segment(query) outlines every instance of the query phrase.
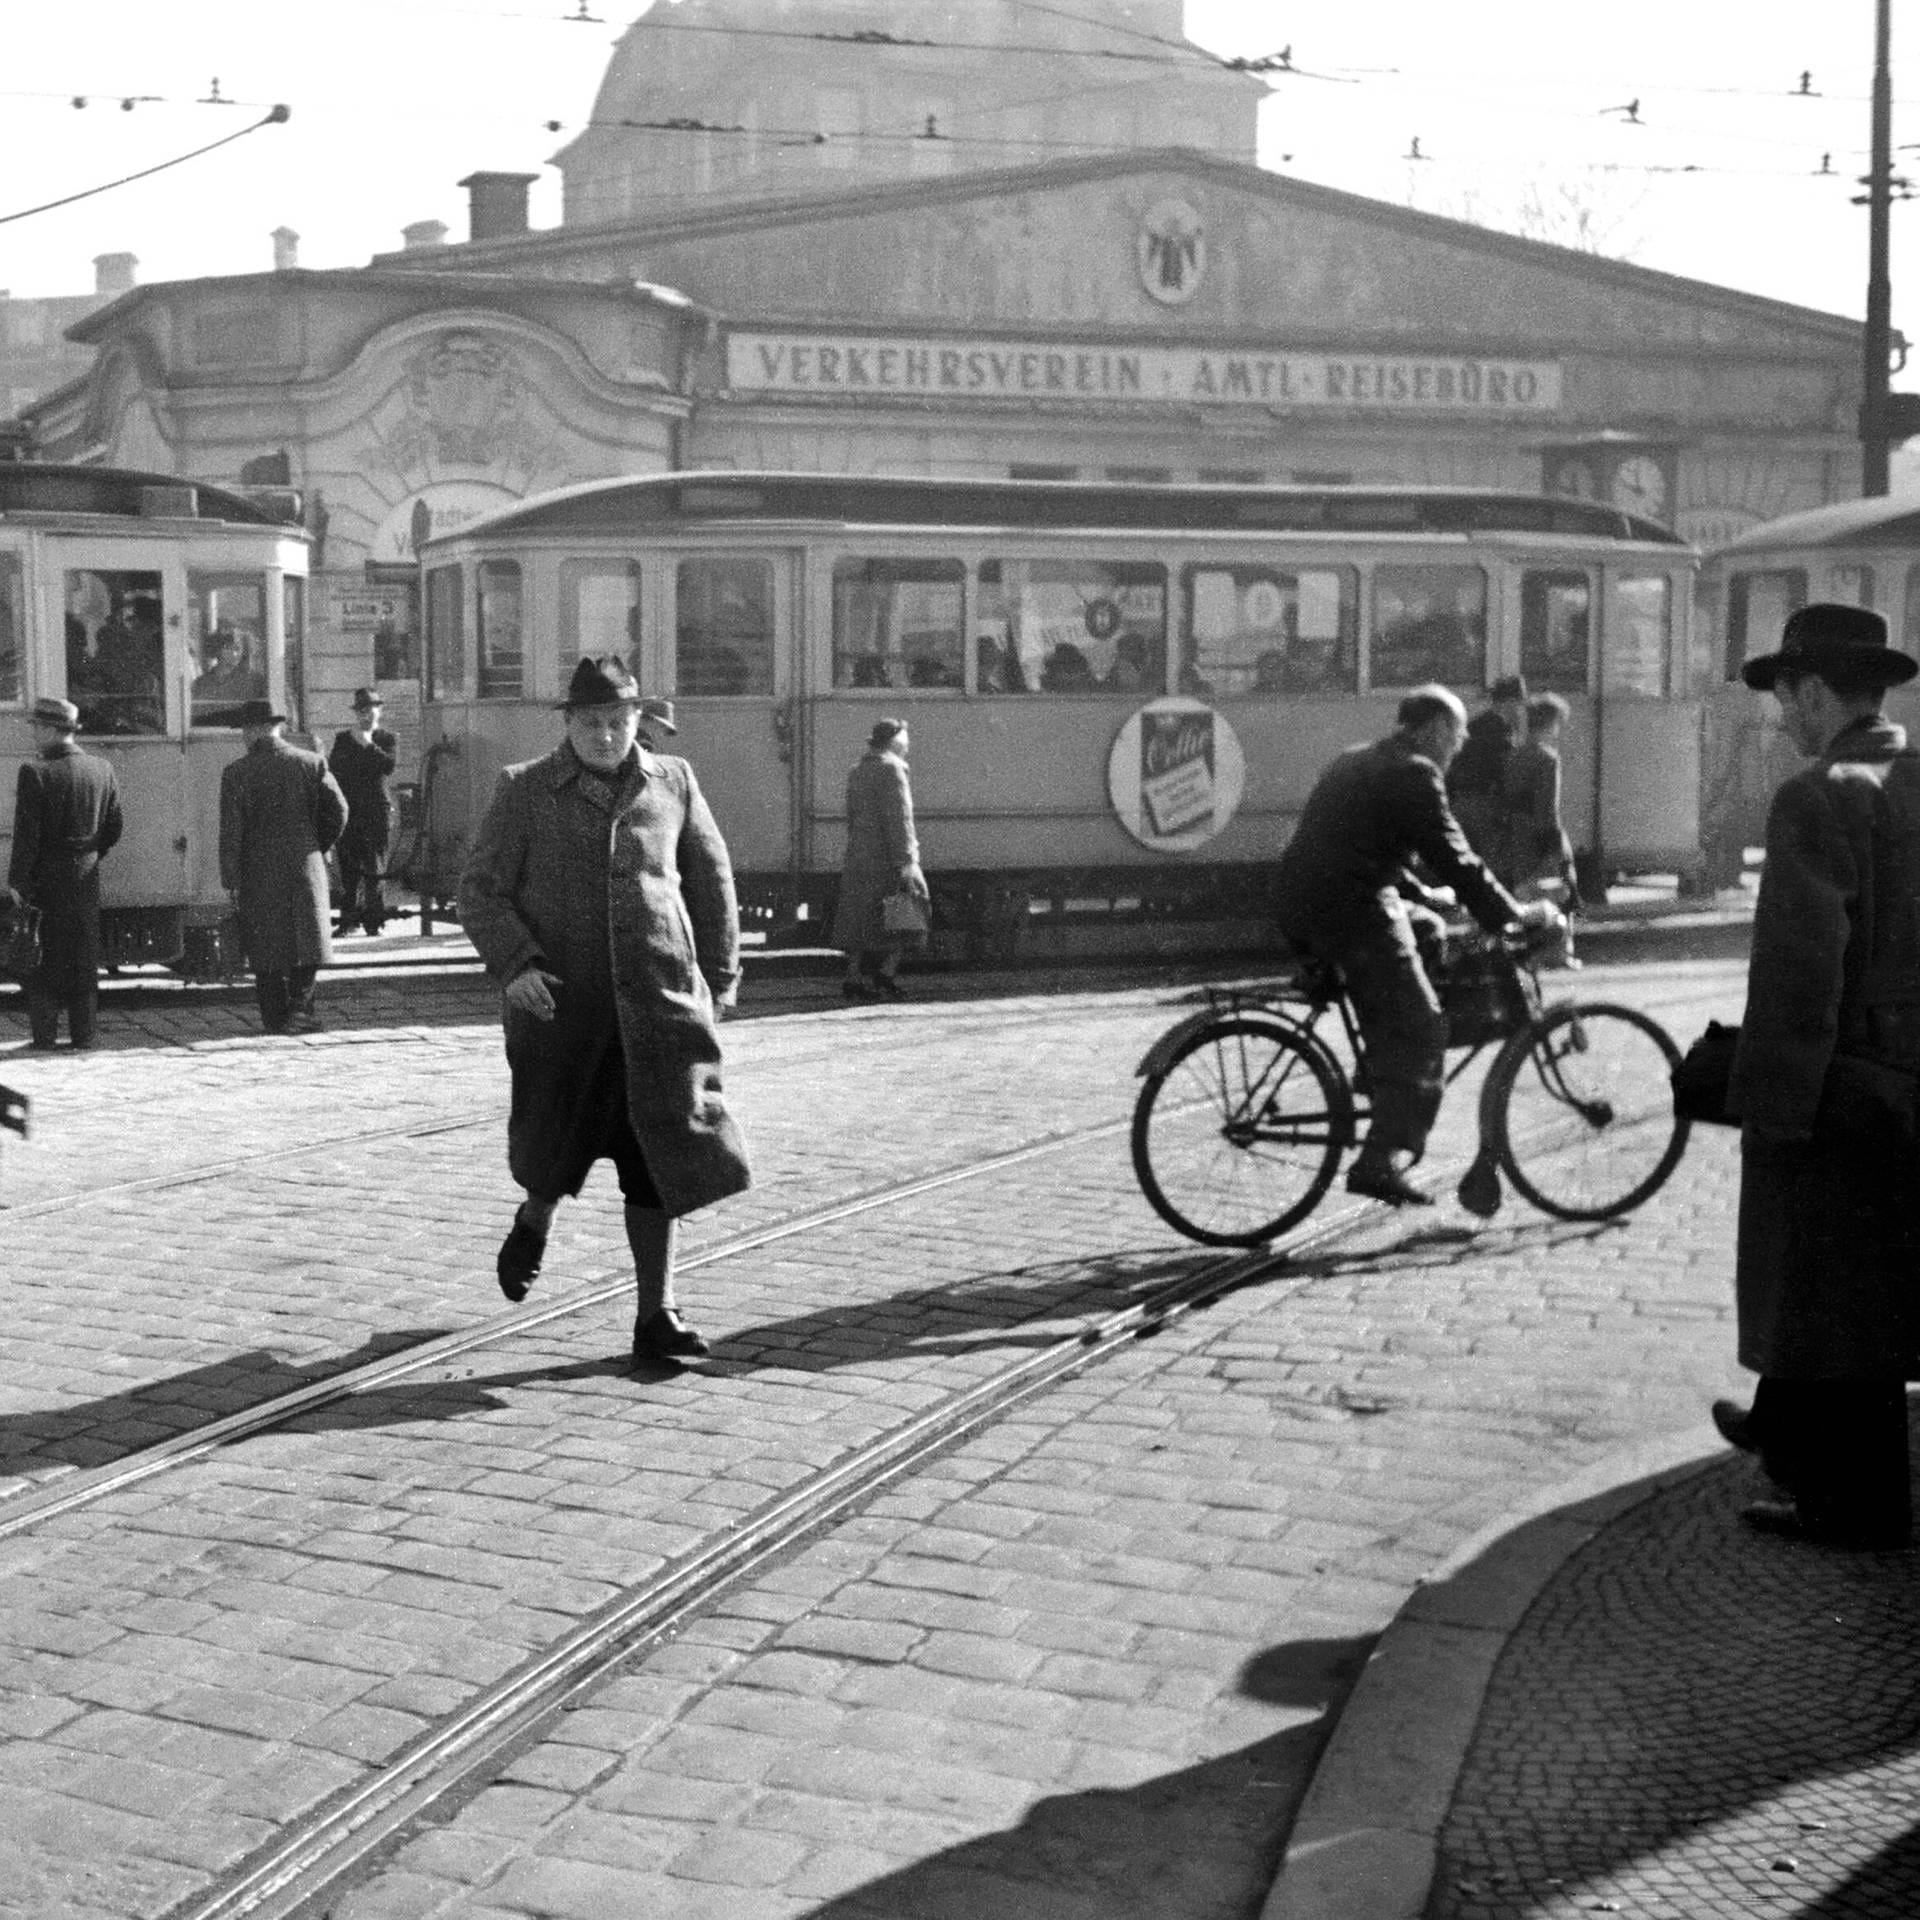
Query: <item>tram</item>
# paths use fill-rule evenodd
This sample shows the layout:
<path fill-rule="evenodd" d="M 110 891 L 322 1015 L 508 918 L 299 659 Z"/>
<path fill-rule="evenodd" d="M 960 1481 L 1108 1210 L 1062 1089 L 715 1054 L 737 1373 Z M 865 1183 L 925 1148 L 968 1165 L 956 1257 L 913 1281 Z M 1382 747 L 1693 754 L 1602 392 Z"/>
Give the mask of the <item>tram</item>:
<path fill-rule="evenodd" d="M 1795 513 L 1749 529 L 1705 556 L 1695 616 L 1715 657 L 1703 715 L 1701 838 L 1708 884 L 1725 887 L 1738 881 L 1748 850 L 1761 846 L 1770 799 L 1780 783 L 1805 764 L 1780 732 L 1778 710 L 1771 697 L 1748 690 L 1738 676 L 1747 659 L 1776 650 L 1787 614 L 1812 601 L 1834 601 L 1874 608 L 1887 616 L 1894 644 L 1920 655 L 1920 499 L 1858 499 Z M 1920 691 L 1912 684 L 1889 692 L 1889 716 L 1920 733 Z"/>
<path fill-rule="evenodd" d="M 1388 729 L 1406 688 L 1441 680 L 1474 705 L 1491 682 L 1515 671 L 1573 706 L 1564 746 L 1567 822 L 1590 877 L 1697 863 L 1698 708 L 1687 651 L 1695 551 L 1668 530 L 1597 502 L 1468 489 L 1093 484 L 714 471 L 588 482 L 524 501 L 422 546 L 429 884 L 444 895 L 503 765 L 547 751 L 558 735 L 553 708 L 581 654 L 620 653 L 648 691 L 674 698 L 679 736 L 733 849 L 745 905 L 766 917 L 769 938 L 803 939 L 825 908 L 845 845 L 844 777 L 882 713 L 911 724 L 916 811 L 942 932 L 974 952 L 1042 948 L 1045 917 L 1257 917 L 1264 878 L 1320 770 L 1341 747 Z"/>
<path fill-rule="evenodd" d="M 226 905 L 218 868 L 219 775 L 238 750 L 241 703 L 263 696 L 297 713 L 309 548 L 292 495 L 255 499 L 214 485 L 128 469 L 0 461 L 0 864 L 10 847 L 17 767 L 35 751 L 28 714 L 36 697 L 62 696 L 79 707 L 82 744 L 113 763 L 122 795 L 126 835 L 102 866 L 103 946 L 108 966 L 180 957 L 189 927 L 217 921 Z"/>

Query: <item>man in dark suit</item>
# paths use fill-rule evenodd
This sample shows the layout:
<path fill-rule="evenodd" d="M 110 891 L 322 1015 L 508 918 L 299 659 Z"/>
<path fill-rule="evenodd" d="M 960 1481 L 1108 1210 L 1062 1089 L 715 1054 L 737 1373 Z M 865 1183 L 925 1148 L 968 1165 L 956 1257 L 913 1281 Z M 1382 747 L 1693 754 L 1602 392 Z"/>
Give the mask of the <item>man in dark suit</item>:
<path fill-rule="evenodd" d="M 80 750 L 75 742 L 80 710 L 63 698 L 40 698 L 30 715 L 38 757 L 20 766 L 8 886 L 41 912 L 41 965 L 26 981 L 32 1047 L 46 1051 L 57 1044 L 60 1010 L 65 1007 L 71 1044 L 78 1051 L 94 1047 L 100 948 L 99 861 L 121 838 L 123 822 L 114 769 L 104 760 Z"/>
<path fill-rule="evenodd" d="M 319 754 L 292 747 L 281 735 L 287 720 L 265 700 L 252 700 L 241 709 L 245 753 L 222 771 L 220 858 L 222 883 L 235 898 L 264 1027 L 270 1033 L 318 1030 L 312 995 L 319 966 L 331 958 L 325 855 L 349 820 L 346 799 Z"/>
<path fill-rule="evenodd" d="M 348 823 L 337 845 L 343 896 L 335 934 L 345 934 L 357 920 L 369 936 L 380 933 L 385 919 L 382 879 L 389 842 L 389 809 L 386 783 L 398 765 L 395 737 L 378 726 L 383 704 L 374 690 L 362 686 L 353 695 L 354 726 L 336 734 L 328 759 L 328 767 L 350 807 Z"/>
<path fill-rule="evenodd" d="M 1353 1003 L 1366 1049 L 1373 1096 L 1369 1134 L 1349 1169 L 1348 1190 L 1397 1205 L 1430 1204 L 1430 1196 L 1406 1177 L 1405 1169 L 1420 1158 L 1443 1097 L 1447 1023 L 1418 951 L 1409 901 L 1429 912 L 1442 901 L 1410 868 L 1416 858 L 1488 931 L 1558 921 L 1550 902 L 1522 909 L 1475 855 L 1449 808 L 1444 775 L 1466 736 L 1465 708 L 1448 688 L 1432 685 L 1413 690 L 1400 703 L 1396 730 L 1381 740 L 1344 750 L 1315 784 L 1276 870 L 1277 919 L 1291 944 L 1338 967 Z"/>

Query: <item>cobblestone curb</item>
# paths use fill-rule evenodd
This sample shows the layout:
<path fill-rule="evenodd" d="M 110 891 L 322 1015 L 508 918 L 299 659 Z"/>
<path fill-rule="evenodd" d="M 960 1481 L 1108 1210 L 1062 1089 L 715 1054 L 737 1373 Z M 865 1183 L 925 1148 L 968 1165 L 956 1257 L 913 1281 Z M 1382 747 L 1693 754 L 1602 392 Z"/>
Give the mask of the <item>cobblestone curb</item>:
<path fill-rule="evenodd" d="M 1722 1461 L 1726 1448 L 1705 1422 L 1610 1456 L 1574 1477 L 1537 1493 L 1462 1543 L 1414 1592 L 1374 1649 L 1316 1766 L 1260 1920 L 1420 1920 L 1427 1908 L 1444 1825 L 1499 1656 L 1532 1604 L 1570 1558 L 1622 1516 Z"/>

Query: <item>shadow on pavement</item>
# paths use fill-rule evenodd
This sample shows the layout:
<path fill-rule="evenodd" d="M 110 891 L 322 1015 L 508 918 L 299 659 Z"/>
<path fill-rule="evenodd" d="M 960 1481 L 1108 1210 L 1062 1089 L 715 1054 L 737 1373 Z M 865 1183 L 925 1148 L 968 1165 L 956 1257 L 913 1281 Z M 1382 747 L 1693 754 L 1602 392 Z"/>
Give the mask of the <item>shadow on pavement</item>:
<path fill-rule="evenodd" d="M 1562 1564 L 1537 1596 L 1497 1662 L 1444 1830 L 1428 1920 L 1544 1920 L 1599 1910 L 1737 1920 L 1761 1911 L 1808 1920 L 1909 1920 L 1920 1911 L 1920 1568 L 1915 1553 L 1843 1553 L 1756 1535 L 1737 1524 L 1738 1508 L 1763 1489 L 1756 1468 L 1731 1458 L 1666 1488 L 1614 1520 Z M 1525 1548 L 1516 1534 L 1455 1576 L 1462 1585 L 1487 1578 L 1500 1555 Z"/>
<path fill-rule="evenodd" d="M 821 1904 L 809 1920 L 1188 1920 L 1199 1915 L 1253 1915 L 1273 1877 L 1279 1846 L 1333 1718 L 1372 1646 L 1371 1637 L 1290 1641 L 1261 1652 L 1240 1672 L 1240 1695 L 1290 1713 L 1293 1724 L 1249 1746 L 1124 1787 L 1048 1796 L 1034 1803 L 1017 1827 L 978 1837 Z"/>

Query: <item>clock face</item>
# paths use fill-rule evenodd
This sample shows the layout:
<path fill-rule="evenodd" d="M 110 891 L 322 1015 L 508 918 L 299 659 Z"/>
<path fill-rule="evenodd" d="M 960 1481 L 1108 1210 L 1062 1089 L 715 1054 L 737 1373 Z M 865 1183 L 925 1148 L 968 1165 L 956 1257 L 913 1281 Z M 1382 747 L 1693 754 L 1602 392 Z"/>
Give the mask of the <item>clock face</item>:
<path fill-rule="evenodd" d="M 1663 518 L 1668 506 L 1666 478 L 1659 462 L 1650 456 L 1642 454 L 1625 457 L 1614 470 L 1610 490 L 1611 502 L 1626 511 L 1657 519 Z"/>

